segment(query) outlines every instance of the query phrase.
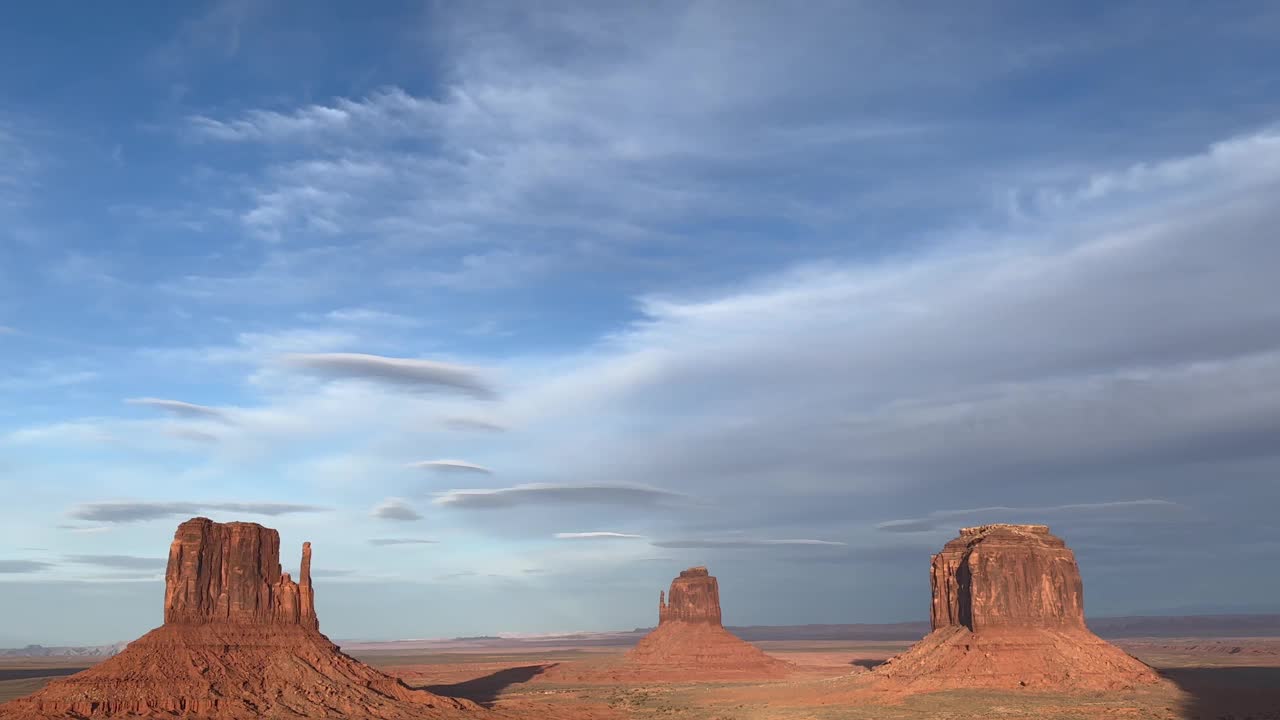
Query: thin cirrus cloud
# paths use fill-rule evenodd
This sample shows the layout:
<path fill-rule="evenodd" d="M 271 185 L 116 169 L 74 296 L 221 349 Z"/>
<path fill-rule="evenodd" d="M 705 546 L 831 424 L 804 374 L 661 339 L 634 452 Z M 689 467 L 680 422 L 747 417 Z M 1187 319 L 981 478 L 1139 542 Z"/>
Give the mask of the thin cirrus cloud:
<path fill-rule="evenodd" d="M 129 570 L 159 570 L 164 568 L 167 562 L 166 558 L 154 558 L 124 555 L 79 554 L 81 555 L 69 555 L 64 558 L 69 562 L 85 565 L 93 565 L 106 568 Z"/>
<path fill-rule="evenodd" d="M 81 534 L 100 533 L 112 530 L 110 526 L 86 526 L 62 524 L 54 526 L 58 529 L 69 531 L 73 533 Z"/>
<path fill-rule="evenodd" d="M 727 549 L 794 546 L 846 546 L 844 542 L 811 539 L 740 539 L 683 539 L 652 541 L 652 546 L 673 549 Z"/>
<path fill-rule="evenodd" d="M 386 520 L 403 521 L 419 521 L 423 516 L 416 511 L 404 500 L 400 498 L 388 498 L 376 507 L 371 513 L 373 517 Z"/>
<path fill-rule="evenodd" d="M 554 537 L 558 539 L 579 540 L 602 539 L 645 539 L 644 535 L 607 531 L 590 531 L 586 532 L 563 532 L 555 533 Z"/>
<path fill-rule="evenodd" d="M 977 518 L 985 516 L 1001 516 L 1016 515 L 1026 517 L 1083 512 L 1091 513 L 1142 510 L 1173 510 L 1183 507 L 1177 503 L 1160 499 L 1141 499 L 1112 502 L 1067 504 L 1054 506 L 1020 508 L 1004 506 L 935 511 L 923 517 L 888 521 L 877 524 L 875 528 L 882 531 L 903 533 L 931 531 L 945 526 L 949 521 L 966 518 Z"/>
<path fill-rule="evenodd" d="M 43 571 L 55 567 L 55 565 L 47 562 L 28 560 L 6 560 L 0 559 L 0 574 L 18 574 L 33 573 Z"/>
<path fill-rule="evenodd" d="M 413 538 L 374 538 L 368 540 L 369 544 L 377 546 L 394 546 L 424 544 L 438 544 L 436 540 Z"/>
<path fill-rule="evenodd" d="M 562 505 L 575 504 L 636 505 L 653 506 L 668 502 L 687 499 L 683 494 L 643 485 L 605 484 L 526 484 L 506 488 L 490 489 L 455 489 L 439 494 L 432 502 L 437 505 L 469 509 L 491 509 L 533 505 L 558 504 Z"/>
<path fill-rule="evenodd" d="M 222 440 L 218 435 L 191 428 L 172 428 L 164 430 L 165 434 L 183 440 L 205 444 L 216 443 Z"/>
<path fill-rule="evenodd" d="M 150 520 L 182 515 L 189 515 L 212 511 L 219 511 L 269 516 L 273 517 L 297 513 L 324 512 L 330 508 L 312 505 L 281 503 L 248 503 L 226 502 L 207 503 L 195 502 L 154 502 L 105 501 L 87 503 L 76 506 L 69 512 L 70 516 L 81 520 L 112 523 L 126 523 Z"/>
<path fill-rule="evenodd" d="M 441 389 L 459 392 L 483 399 L 491 399 L 497 396 L 495 391 L 477 369 L 467 366 L 420 359 L 399 358 L 357 353 L 292 353 L 284 356 L 282 360 L 285 364 L 316 375 L 339 379 L 352 379 L 365 380 L 398 387 L 405 387 L 422 390 Z"/>
<path fill-rule="evenodd" d="M 504 426 L 494 422 L 481 419 L 464 417 L 451 417 L 443 420 L 442 424 L 446 427 L 454 430 L 465 431 L 498 432 L 504 432 L 508 429 Z"/>
<path fill-rule="evenodd" d="M 178 400 L 148 397 L 126 399 L 125 403 L 153 408 L 181 418 L 192 419 L 208 419 L 223 422 L 231 422 L 230 416 L 224 411 L 218 408 Z"/>
<path fill-rule="evenodd" d="M 424 469 L 447 473 L 469 473 L 492 474 L 491 470 L 483 466 L 465 461 L 453 459 L 437 459 L 410 463 L 408 467 L 418 469 Z"/>

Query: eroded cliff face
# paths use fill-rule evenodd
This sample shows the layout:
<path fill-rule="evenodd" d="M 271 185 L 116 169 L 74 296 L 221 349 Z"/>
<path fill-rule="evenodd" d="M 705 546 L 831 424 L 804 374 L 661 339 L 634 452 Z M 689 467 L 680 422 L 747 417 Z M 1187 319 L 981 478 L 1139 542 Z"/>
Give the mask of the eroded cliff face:
<path fill-rule="evenodd" d="M 416 690 L 344 654 L 318 630 L 311 579 L 311 545 L 304 542 L 298 583 L 280 570 L 278 532 L 253 523 L 217 523 L 205 518 L 194 518 L 179 525 L 170 548 L 164 604 L 164 624 L 129 644 L 122 652 L 85 671 L 51 682 L 35 694 L 0 706 L 1 720 L 30 720 L 47 718 L 184 717 L 224 720 L 270 717 L 309 718 L 355 717 L 388 720 L 451 718 L 484 711 L 473 703 Z"/>
<path fill-rule="evenodd" d="M 701 679 L 771 677 L 783 676 L 791 667 L 723 629 L 718 582 L 704 566 L 685 569 L 671 583 L 669 593 L 659 595 L 659 626 L 643 638 L 627 655 L 630 677 L 637 679 L 675 675 L 684 678 L 696 677 Z"/>
<path fill-rule="evenodd" d="M 932 558 L 931 575 L 933 594 L 931 618 L 933 630 L 959 624 L 973 630 L 989 627 L 1014 626 L 1063 628 L 1084 626 L 1082 581 L 1074 555 L 1062 540 L 1050 534 L 1048 526 L 999 524 L 961 529 L 959 537 L 949 542 Z"/>
<path fill-rule="evenodd" d="M 304 543 L 299 581 L 295 583 L 288 574 L 281 571 L 278 531 L 253 523 L 216 523 L 206 518 L 193 518 L 180 525 L 171 544 L 166 575 L 165 624 L 229 623 L 234 624 L 296 624 L 313 628 L 319 627 L 314 610 L 314 592 L 310 577 L 311 543 Z"/>
<path fill-rule="evenodd" d="M 932 632 L 912 648 L 875 669 L 872 679 L 899 690 L 926 692 L 957 688 L 1032 688 L 1066 690 L 1100 690 L 1129 688 L 1161 681 L 1151 668 L 1090 632 L 1084 622 L 1082 581 L 1073 552 L 1045 526 L 1000 524 L 966 528 L 931 559 Z"/>
<path fill-rule="evenodd" d="M 710 575 L 706 567 L 699 566 L 684 570 L 671 582 L 669 594 L 664 597 L 660 592 L 659 611 L 659 624 L 677 621 L 695 623 L 705 623 L 722 626 L 719 590 L 716 578 Z"/>

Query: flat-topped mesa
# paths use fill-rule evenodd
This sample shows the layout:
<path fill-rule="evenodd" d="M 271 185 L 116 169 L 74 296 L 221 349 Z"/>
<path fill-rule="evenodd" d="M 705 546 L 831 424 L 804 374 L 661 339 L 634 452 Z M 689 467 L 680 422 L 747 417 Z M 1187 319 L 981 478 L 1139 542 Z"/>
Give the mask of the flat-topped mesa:
<path fill-rule="evenodd" d="M 993 627 L 1084 628 L 1082 583 L 1078 566 L 1072 551 L 1044 525 L 991 524 L 963 529 L 932 558 L 931 581 L 933 591 L 931 617 L 933 629 L 959 625 L 974 630 Z"/>
<path fill-rule="evenodd" d="M 717 579 L 710 575 L 706 567 L 698 566 L 681 571 L 678 577 L 672 581 L 669 592 L 664 596 L 660 591 L 659 612 L 659 625 L 671 622 L 706 623 L 718 626 L 722 625 L 720 601 Z"/>
<path fill-rule="evenodd" d="M 1126 689 L 1162 682 L 1155 670 L 1091 633 L 1084 623 L 1082 582 L 1074 553 L 1045 526 L 997 524 L 963 529 L 932 558 L 931 571 L 933 632 L 901 654 L 872 670 L 873 680 L 897 692 L 936 692 L 942 690 L 984 688 L 1072 691 Z"/>
<path fill-rule="evenodd" d="M 217 523 L 207 518 L 197 517 L 183 523 L 178 527 L 171 545 L 167 570 L 164 615 L 165 624 L 289 624 L 318 629 L 314 607 L 314 592 L 310 577 L 311 543 L 304 543 L 298 583 L 281 571 L 278 532 L 252 522 Z"/>

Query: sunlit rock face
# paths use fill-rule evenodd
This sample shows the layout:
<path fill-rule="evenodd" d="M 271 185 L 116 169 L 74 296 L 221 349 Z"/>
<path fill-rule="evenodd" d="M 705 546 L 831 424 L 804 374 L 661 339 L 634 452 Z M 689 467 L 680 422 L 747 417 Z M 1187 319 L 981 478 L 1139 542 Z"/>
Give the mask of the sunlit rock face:
<path fill-rule="evenodd" d="M 1049 690 L 1104 690 L 1129 688 L 1161 681 L 1153 669 L 1088 631 L 1084 618 L 1082 580 L 1073 552 L 1045 526 L 996 524 L 962 529 L 958 537 L 948 542 L 931 560 L 932 632 L 917 644 L 874 670 L 872 680 L 895 690 L 922 692 L 966 688 L 1035 688 Z"/>
<path fill-rule="evenodd" d="M 933 629 L 960 624 L 972 630 L 1001 626 L 1053 627 L 1084 627 L 1083 587 L 1078 566 L 1072 551 L 1044 525 L 1016 525 L 998 524 L 962 529 L 959 536 L 946 544 L 932 559 L 931 576 L 933 595 L 931 616 Z"/>
<path fill-rule="evenodd" d="M 727 678 L 775 677 L 788 673 L 790 665 L 769 655 L 727 631 L 723 628 L 718 581 L 705 567 L 698 566 L 684 570 L 671 582 L 668 594 L 659 593 L 659 626 L 643 638 L 627 655 L 627 663 L 635 678 L 675 673 L 682 677 L 694 677 L 702 679 Z"/>
<path fill-rule="evenodd" d="M 281 571 L 278 531 L 253 523 L 216 523 L 206 518 L 193 518 L 180 525 L 171 544 L 166 575 L 165 624 L 296 624 L 318 629 L 314 606 L 314 592 L 310 578 L 311 543 L 304 543 L 298 582 Z"/>
<path fill-rule="evenodd" d="M 473 703 L 413 689 L 341 652 L 318 628 L 311 577 L 311 545 L 304 542 L 298 582 L 281 572 L 278 531 L 252 523 L 217 523 L 205 518 L 194 518 L 179 525 L 170 548 L 164 603 L 164 624 L 129 644 L 123 651 L 85 671 L 51 682 L 34 694 L 0 706 L 0 720 L 56 718 L 171 717 L 234 720 L 253 718 L 368 718 L 380 720 L 419 720 L 457 717 L 485 711 Z"/>
<path fill-rule="evenodd" d="M 706 567 L 699 566 L 683 570 L 671 583 L 669 593 L 664 597 L 660 592 L 659 609 L 659 624 L 677 621 L 696 623 L 708 623 L 718 626 L 722 625 L 719 590 L 716 578 L 710 575 Z"/>

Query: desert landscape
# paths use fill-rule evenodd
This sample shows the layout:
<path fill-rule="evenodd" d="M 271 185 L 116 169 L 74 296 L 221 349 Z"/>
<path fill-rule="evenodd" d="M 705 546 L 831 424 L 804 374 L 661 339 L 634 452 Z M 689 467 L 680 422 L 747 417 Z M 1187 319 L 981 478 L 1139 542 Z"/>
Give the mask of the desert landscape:
<path fill-rule="evenodd" d="M 135 0 L 128 2 L 8 0 L 0 14 L 0 720 L 1280 720 L 1280 0 L 644 0 Z"/>
<path fill-rule="evenodd" d="M 1035 718 L 1280 718 L 1280 637 L 1127 637 L 1104 640 L 1086 627 L 1079 569 L 1069 548 L 1045 526 L 997 524 L 964 529 L 931 560 L 932 631 L 923 638 L 896 637 L 902 627 L 834 626 L 818 629 L 767 628 L 754 645 L 723 627 L 718 579 L 704 566 L 685 569 L 659 595 L 657 627 L 646 633 L 586 634 L 512 641 L 498 637 L 392 643 L 348 643 L 344 651 L 321 634 L 314 608 L 311 543 L 304 543 L 298 581 L 281 572 L 279 534 L 258 524 L 194 518 L 179 525 L 169 551 L 163 625 L 90 665 L 91 651 L 5 653 L 0 671 L 0 719 L 155 717 L 269 718 L 562 718 L 570 720 L 617 718 Z M 1187 632 L 1235 627 L 1280 633 L 1279 617 L 1145 619 L 1145 627 Z"/>

